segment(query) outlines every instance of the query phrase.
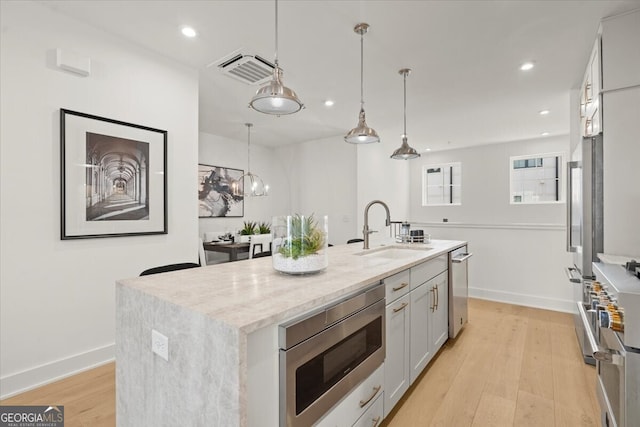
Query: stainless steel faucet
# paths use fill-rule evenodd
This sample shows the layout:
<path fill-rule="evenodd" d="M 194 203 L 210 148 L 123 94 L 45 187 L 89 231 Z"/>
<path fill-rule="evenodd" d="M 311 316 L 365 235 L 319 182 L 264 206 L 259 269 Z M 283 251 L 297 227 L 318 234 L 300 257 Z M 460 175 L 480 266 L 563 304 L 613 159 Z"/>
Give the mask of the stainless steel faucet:
<path fill-rule="evenodd" d="M 364 249 L 369 249 L 369 235 L 377 231 L 374 230 L 370 230 L 368 224 L 368 212 L 370 207 L 375 204 L 380 204 L 385 208 L 386 212 L 386 226 L 391 226 L 390 212 L 389 207 L 383 202 L 379 200 L 373 200 L 365 206 L 364 215 L 364 228 L 363 226 Z"/>

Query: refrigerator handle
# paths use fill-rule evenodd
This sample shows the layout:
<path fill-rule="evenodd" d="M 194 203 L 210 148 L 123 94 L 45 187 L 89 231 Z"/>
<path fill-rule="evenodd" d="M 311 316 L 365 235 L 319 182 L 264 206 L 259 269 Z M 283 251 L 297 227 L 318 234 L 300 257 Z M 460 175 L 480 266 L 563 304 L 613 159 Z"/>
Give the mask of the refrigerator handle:
<path fill-rule="evenodd" d="M 573 272 L 577 271 L 576 268 L 570 267 L 566 267 L 565 270 L 565 272 L 570 282 L 575 283 L 582 283 L 582 281 L 580 277 L 575 277 L 573 274 Z"/>
<path fill-rule="evenodd" d="M 566 244 L 567 252 L 576 252 L 576 248 L 571 246 L 571 241 L 572 213 L 572 190 L 573 186 L 572 175 L 573 177 L 572 170 L 580 167 L 580 162 L 576 161 L 567 162 L 567 176 L 566 209 L 567 216 L 566 225 Z"/>

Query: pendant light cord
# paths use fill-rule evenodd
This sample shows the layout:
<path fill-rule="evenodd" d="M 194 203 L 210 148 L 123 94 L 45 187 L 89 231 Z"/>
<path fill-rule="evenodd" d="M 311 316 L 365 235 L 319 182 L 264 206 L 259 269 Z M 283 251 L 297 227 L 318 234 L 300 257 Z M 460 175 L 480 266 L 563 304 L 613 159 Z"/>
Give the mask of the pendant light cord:
<path fill-rule="evenodd" d="M 402 136 L 406 137 L 406 104 L 406 78 L 407 74 L 405 71 L 404 76 L 404 135 Z"/>
<path fill-rule="evenodd" d="M 276 68 L 278 65 L 278 0 L 275 0 L 275 62 Z"/>
<path fill-rule="evenodd" d="M 247 124 L 248 134 L 248 155 L 247 159 L 248 165 L 247 174 L 250 175 L 251 175 L 250 168 L 250 133 L 251 125 L 249 124 Z"/>
<path fill-rule="evenodd" d="M 361 109 L 364 109 L 364 104 L 363 89 L 364 85 L 363 80 L 364 82 L 363 71 L 363 67 L 364 69 L 363 62 L 363 47 L 364 43 L 363 42 L 364 36 L 364 32 L 362 31 L 360 32 L 361 38 Z"/>

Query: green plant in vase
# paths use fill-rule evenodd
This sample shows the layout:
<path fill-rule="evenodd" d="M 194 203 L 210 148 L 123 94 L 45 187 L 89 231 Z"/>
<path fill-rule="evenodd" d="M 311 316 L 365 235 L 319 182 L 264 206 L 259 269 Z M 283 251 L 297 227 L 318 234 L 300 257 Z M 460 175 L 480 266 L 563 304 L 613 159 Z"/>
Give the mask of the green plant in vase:
<path fill-rule="evenodd" d="M 291 217 L 289 234 L 289 238 L 285 240 L 279 249 L 279 253 L 285 257 L 296 260 L 299 258 L 314 254 L 324 248 L 325 244 L 325 235 L 312 215 L 305 217 L 298 214 Z"/>
<path fill-rule="evenodd" d="M 266 222 L 260 222 L 257 226 L 257 234 L 270 234 L 271 232 L 271 224 Z"/>
<path fill-rule="evenodd" d="M 254 222 L 248 221 L 244 221 L 244 223 L 243 227 L 240 231 L 240 235 L 251 235 L 255 234 L 257 224 Z"/>

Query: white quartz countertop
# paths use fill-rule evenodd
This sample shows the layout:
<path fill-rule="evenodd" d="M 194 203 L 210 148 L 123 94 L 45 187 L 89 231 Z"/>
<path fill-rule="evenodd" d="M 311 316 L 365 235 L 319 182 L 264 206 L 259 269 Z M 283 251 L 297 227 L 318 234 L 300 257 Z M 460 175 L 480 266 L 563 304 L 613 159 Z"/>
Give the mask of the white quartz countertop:
<path fill-rule="evenodd" d="M 329 264 L 325 271 L 315 274 L 302 276 L 279 273 L 273 269 L 271 257 L 267 257 L 121 280 L 117 281 L 117 286 L 125 286 L 190 310 L 196 311 L 248 334 L 265 326 L 279 323 L 374 283 L 386 277 L 467 244 L 463 241 L 433 240 L 428 244 L 393 244 L 387 245 L 407 248 L 410 253 L 400 259 L 387 259 L 359 255 L 364 252 L 361 244 L 354 244 L 335 246 L 327 249 Z M 379 251 L 381 247 L 372 247 L 368 252 Z"/>

